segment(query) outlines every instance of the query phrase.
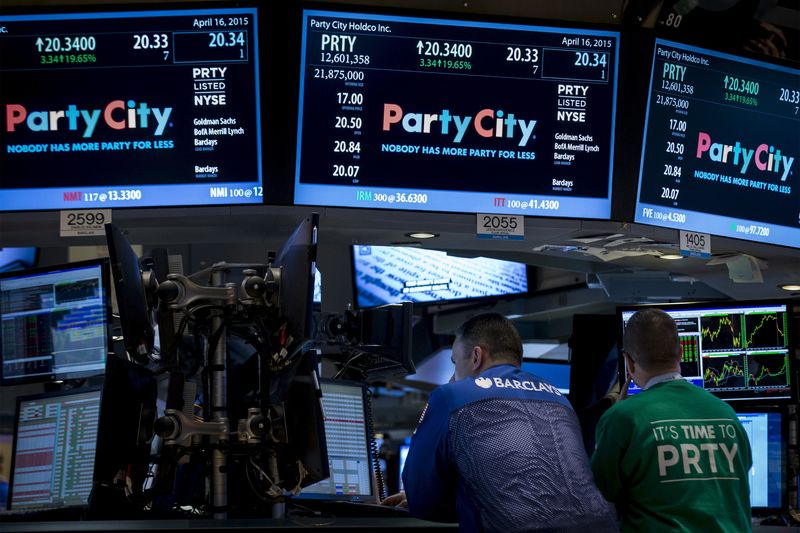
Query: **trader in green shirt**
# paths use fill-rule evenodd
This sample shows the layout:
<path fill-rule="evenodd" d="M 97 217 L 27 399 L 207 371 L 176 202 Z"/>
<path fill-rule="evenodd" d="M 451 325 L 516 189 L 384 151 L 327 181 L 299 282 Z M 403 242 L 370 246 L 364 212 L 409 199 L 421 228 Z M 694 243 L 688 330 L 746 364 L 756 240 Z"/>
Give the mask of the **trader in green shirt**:
<path fill-rule="evenodd" d="M 659 309 L 651 308 L 636 312 L 626 324 L 623 353 L 630 377 L 644 391 L 615 405 L 604 414 L 598 423 L 596 435 L 597 446 L 591 460 L 595 481 L 605 498 L 616 505 L 623 531 L 654 531 L 719 532 L 750 531 L 751 523 L 748 475 L 752 462 L 748 438 L 732 408 L 711 394 L 681 379 L 680 368 L 681 352 L 676 324 L 670 316 Z"/>

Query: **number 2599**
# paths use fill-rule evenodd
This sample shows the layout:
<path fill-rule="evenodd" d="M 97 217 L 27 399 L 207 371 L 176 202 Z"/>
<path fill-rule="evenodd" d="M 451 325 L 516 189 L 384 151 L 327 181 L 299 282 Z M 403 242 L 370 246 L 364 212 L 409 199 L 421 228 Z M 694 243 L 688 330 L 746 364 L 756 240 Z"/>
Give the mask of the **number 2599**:
<path fill-rule="evenodd" d="M 101 212 L 96 213 L 71 213 L 67 214 L 67 224 L 72 226 L 77 225 L 81 226 L 86 225 L 102 225 L 105 221 L 105 215 Z"/>

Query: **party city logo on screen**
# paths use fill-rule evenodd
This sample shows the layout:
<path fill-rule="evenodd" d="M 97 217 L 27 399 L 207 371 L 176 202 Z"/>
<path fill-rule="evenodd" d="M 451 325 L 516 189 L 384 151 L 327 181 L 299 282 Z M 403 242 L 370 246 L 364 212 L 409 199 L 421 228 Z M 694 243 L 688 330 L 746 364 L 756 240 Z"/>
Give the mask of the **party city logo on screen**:
<path fill-rule="evenodd" d="M 486 138 L 494 138 L 519 139 L 518 146 L 523 147 L 533 138 L 533 134 L 537 121 L 533 120 L 517 119 L 513 113 L 507 113 L 502 110 L 482 109 L 473 116 L 452 115 L 449 109 L 444 109 L 438 113 L 404 112 L 401 106 L 393 103 L 384 103 L 382 130 L 387 132 L 400 126 L 405 132 L 427 134 L 438 133 L 442 135 L 453 136 L 453 143 L 460 143 L 469 130 L 473 130 L 480 136 Z"/>
<path fill-rule="evenodd" d="M 24 129 L 34 132 L 61 131 L 82 131 L 82 138 L 91 138 L 102 117 L 102 123 L 115 130 L 154 128 L 153 135 L 158 136 L 162 135 L 168 123 L 173 107 L 158 108 L 149 106 L 146 102 L 137 103 L 132 100 L 113 100 L 100 109 L 79 109 L 76 105 L 72 104 L 61 110 L 36 110 L 30 111 L 22 104 L 5 104 L 5 131 L 11 133 Z"/>
<path fill-rule="evenodd" d="M 772 172 L 780 175 L 780 180 L 785 181 L 791 171 L 795 158 L 782 154 L 780 149 L 768 144 L 763 143 L 754 148 L 743 147 L 738 140 L 733 145 L 713 142 L 709 134 L 701 131 L 698 135 L 696 158 L 701 159 L 707 157 L 712 161 L 736 166 L 741 174 L 745 174 L 752 165 L 760 171 L 765 172 Z"/>

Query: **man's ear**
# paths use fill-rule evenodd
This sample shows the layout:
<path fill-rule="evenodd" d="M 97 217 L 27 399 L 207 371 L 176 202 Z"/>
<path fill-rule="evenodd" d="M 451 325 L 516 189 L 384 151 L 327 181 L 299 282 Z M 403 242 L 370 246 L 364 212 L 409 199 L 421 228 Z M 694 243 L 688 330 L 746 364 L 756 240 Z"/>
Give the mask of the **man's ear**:
<path fill-rule="evenodd" d="M 472 358 L 472 370 L 475 371 L 481 368 L 486 358 L 486 354 L 483 350 L 481 346 L 474 346 L 471 356 Z"/>
<path fill-rule="evenodd" d="M 635 369 L 635 364 L 636 364 L 629 352 L 623 352 L 623 353 L 626 363 L 627 374 L 630 375 Z"/>

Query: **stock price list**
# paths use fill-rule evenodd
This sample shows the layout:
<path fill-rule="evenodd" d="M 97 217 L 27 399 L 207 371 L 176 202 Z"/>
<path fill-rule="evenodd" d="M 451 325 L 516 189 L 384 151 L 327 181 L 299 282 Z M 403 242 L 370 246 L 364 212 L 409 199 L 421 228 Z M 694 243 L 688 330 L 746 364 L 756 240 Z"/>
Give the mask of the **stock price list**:
<path fill-rule="evenodd" d="M 793 246 L 800 242 L 800 192 L 796 160 L 800 154 L 800 74 L 797 70 L 688 46 L 656 40 L 641 166 L 639 195 L 635 221 Z"/>
<path fill-rule="evenodd" d="M 54 18 L 41 18 L 40 22 L 33 16 L 8 25 L 3 35 L 3 43 L 8 53 L 3 54 L 0 64 L 5 71 L 30 70 L 44 67 L 55 68 L 83 65 L 88 66 L 115 67 L 132 66 L 139 67 L 158 66 L 189 62 L 248 61 L 248 44 L 255 20 L 254 12 L 230 14 L 221 11 L 215 14 L 188 11 L 177 23 L 175 13 L 161 20 L 156 19 L 157 14 L 143 12 L 137 16 L 130 14 L 93 14 L 86 17 L 65 15 L 59 24 L 46 22 Z"/>
<path fill-rule="evenodd" d="M 516 212 L 534 215 L 608 217 L 618 33 L 357 14 L 305 11 L 295 201 L 302 204 L 311 204 L 475 212 Z"/>

